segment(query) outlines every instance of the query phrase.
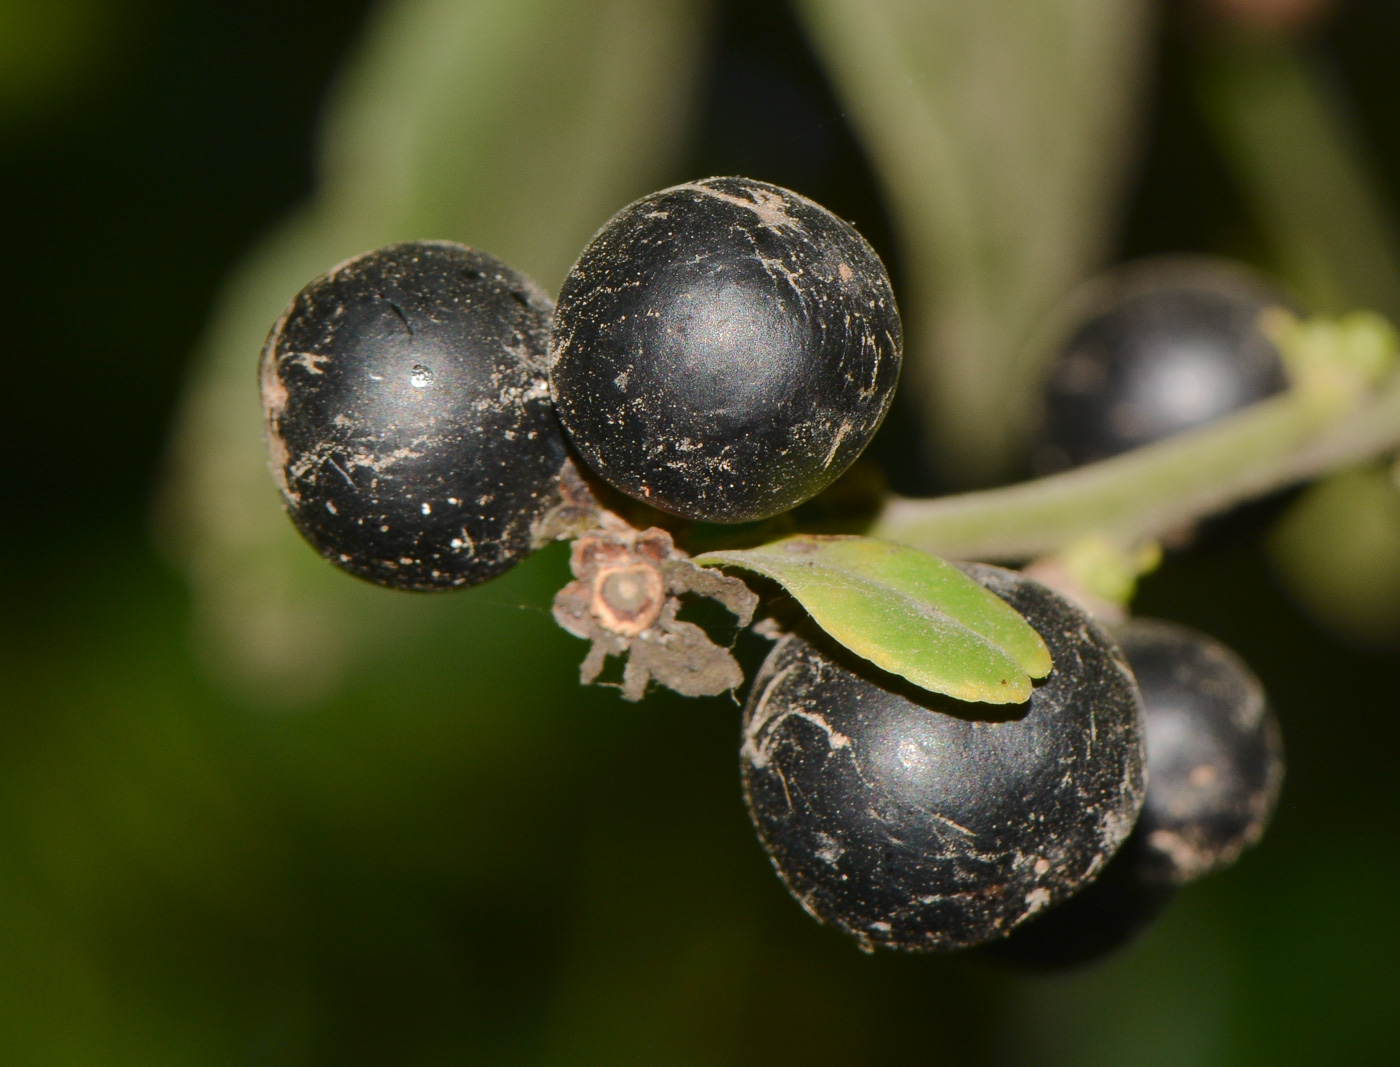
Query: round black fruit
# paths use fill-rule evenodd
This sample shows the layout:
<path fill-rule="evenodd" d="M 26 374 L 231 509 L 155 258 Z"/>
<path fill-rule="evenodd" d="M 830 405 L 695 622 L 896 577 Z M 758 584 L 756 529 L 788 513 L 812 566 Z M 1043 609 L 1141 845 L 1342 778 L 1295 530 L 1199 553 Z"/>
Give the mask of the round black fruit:
<path fill-rule="evenodd" d="M 323 556 L 359 577 L 400 589 L 435 590 L 479 583 L 504 572 L 531 550 L 533 524 L 556 502 L 558 478 L 568 452 L 549 399 L 545 365 L 551 302 L 533 281 L 488 254 L 446 241 L 393 245 L 352 259 L 302 289 L 275 325 L 262 353 L 261 380 L 270 463 L 291 520 Z"/>
<path fill-rule="evenodd" d="M 1155 620 L 1135 619 L 1113 630 L 1137 677 L 1144 704 L 1149 787 L 1136 829 L 1098 879 L 1067 901 L 1033 918 L 1004 939 L 985 946 L 987 955 L 1030 968 L 1053 969 L 1088 963 L 1124 946 L 1167 906 L 1177 885 L 1233 862 L 1243 848 L 1259 840 L 1277 799 L 1283 769 L 1279 728 L 1257 679 L 1232 652 L 1219 643 L 1189 628 Z"/>
<path fill-rule="evenodd" d="M 1134 262 L 1093 281 L 1072 300 L 1065 317 L 1073 324 L 1053 363 L 1047 384 L 1041 446 L 1037 449 L 1037 465 L 1043 470 L 1061 469 L 1105 458 L 1204 424 L 1285 389 L 1288 382 L 1279 352 L 1259 326 L 1262 313 L 1289 305 L 1285 297 L 1245 268 L 1227 261 L 1193 257 L 1161 257 Z"/>
<path fill-rule="evenodd" d="M 562 286 L 550 349 L 550 382 L 560 419 L 581 456 L 612 486 L 663 511 L 695 519 L 728 523 L 767 518 L 809 499 L 835 480 L 863 451 L 883 419 L 898 381 L 902 346 L 901 326 L 888 276 L 877 255 L 855 229 L 820 206 L 786 189 L 743 178 L 714 178 L 656 192 L 626 207 L 609 221 L 586 248 Z"/>
<path fill-rule="evenodd" d="M 804 909 L 862 943 L 912 950 L 965 948 L 1003 935 L 1029 916 L 1062 900 L 1096 876 L 1129 834 L 1144 796 L 1143 724 L 1138 690 L 1114 643 L 1083 612 L 1052 591 L 1017 572 L 969 564 L 965 571 L 1021 612 L 1047 643 L 1056 667 L 1025 705 L 1007 709 L 940 698 L 881 675 L 826 643 L 788 634 L 771 652 L 755 681 L 745 709 L 740 768 L 749 812 L 775 868 Z"/>
<path fill-rule="evenodd" d="M 1144 846 L 1139 867 L 1144 878 L 1178 885 L 1232 864 L 1244 849 L 1259 842 L 1276 805 L 1283 778 L 1282 735 L 1261 683 L 1233 651 L 1208 636 L 1177 624 L 1138 618 L 1113 630 L 1136 676 L 1146 714 L 1149 787 L 1139 823 Z"/>

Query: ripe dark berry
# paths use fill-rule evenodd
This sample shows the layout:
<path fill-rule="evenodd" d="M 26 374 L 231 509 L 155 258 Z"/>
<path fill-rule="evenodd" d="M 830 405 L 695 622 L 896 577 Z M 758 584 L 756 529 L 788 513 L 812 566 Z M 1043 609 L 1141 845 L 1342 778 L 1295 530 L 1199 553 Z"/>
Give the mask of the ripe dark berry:
<path fill-rule="evenodd" d="M 1262 312 L 1289 304 L 1282 295 L 1246 269 L 1226 261 L 1192 257 L 1165 257 L 1132 263 L 1090 284 L 1073 303 L 1073 331 L 1059 350 L 1049 374 L 1038 466 L 1047 471 L 1070 467 L 1115 455 L 1206 423 L 1287 388 L 1287 378 L 1278 350 L 1259 328 Z"/>
<path fill-rule="evenodd" d="M 1114 630 L 1137 678 L 1145 706 L 1148 789 L 1136 830 L 1100 876 L 1068 901 L 1032 918 L 1005 939 L 986 945 L 986 953 L 1006 961 L 1037 968 L 1068 967 L 1095 960 L 1126 944 L 1168 905 L 1177 885 L 1233 863 L 1243 849 L 1260 838 L 1276 802 L 1283 773 L 1281 737 L 1259 681 L 1227 647 L 1193 630 L 1157 620 L 1133 619 Z"/>
<path fill-rule="evenodd" d="M 1275 807 L 1283 777 L 1282 737 L 1260 681 L 1231 650 L 1206 635 L 1172 623 L 1134 618 L 1114 631 L 1139 683 L 1146 715 L 1149 788 L 1139 824 L 1144 846 L 1140 868 L 1145 878 L 1179 884 L 1234 863 L 1243 850 L 1259 841 Z"/>
<path fill-rule="evenodd" d="M 835 480 L 866 447 L 888 409 L 898 379 L 903 334 L 889 279 L 876 253 L 850 225 L 794 192 L 745 178 L 715 178 L 656 192 L 624 208 L 593 237 L 561 288 L 550 352 L 550 383 L 560 419 L 581 456 L 612 486 L 661 510 L 696 519 L 730 523 L 770 517 L 809 499 Z"/>
<path fill-rule="evenodd" d="M 1017 572 L 969 564 L 966 571 L 1025 615 L 1049 646 L 1056 668 L 1010 719 L 990 720 L 1009 710 L 948 700 L 873 674 L 838 651 L 791 634 L 779 641 L 756 678 L 745 709 L 740 768 L 750 815 L 777 871 L 800 903 L 818 919 L 839 927 L 863 944 L 908 949 L 948 949 L 969 946 L 1003 935 L 1028 916 L 1065 898 L 1096 875 L 1128 835 L 1143 799 L 1145 761 L 1139 693 L 1116 647 L 1086 615 L 1060 596 Z"/>
<path fill-rule="evenodd" d="M 433 590 L 476 584 L 505 571 L 530 551 L 532 526 L 554 502 L 567 447 L 550 405 L 545 368 L 551 302 L 534 282 L 488 254 L 448 242 L 399 244 L 360 255 L 306 286 L 273 327 L 262 354 L 261 379 L 270 463 L 292 521 L 322 555 L 353 574 L 400 589 Z"/>

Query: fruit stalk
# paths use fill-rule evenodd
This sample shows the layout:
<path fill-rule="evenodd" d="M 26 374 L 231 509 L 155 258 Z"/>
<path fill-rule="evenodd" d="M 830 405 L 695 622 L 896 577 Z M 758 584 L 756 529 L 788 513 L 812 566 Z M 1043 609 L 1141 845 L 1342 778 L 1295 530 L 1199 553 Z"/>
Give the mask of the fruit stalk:
<path fill-rule="evenodd" d="M 1400 449 L 1400 374 L 1392 374 L 1379 388 L 1359 399 L 1348 400 L 1343 394 L 1297 389 L 1203 428 L 1133 452 L 1052 476 L 1003 488 L 927 500 L 891 498 L 869 531 L 870 535 L 902 542 L 950 558 L 1019 561 L 1055 552 L 1086 536 L 1101 535 L 1129 545 L 1164 535 L 1231 506 L 1345 466 Z"/>

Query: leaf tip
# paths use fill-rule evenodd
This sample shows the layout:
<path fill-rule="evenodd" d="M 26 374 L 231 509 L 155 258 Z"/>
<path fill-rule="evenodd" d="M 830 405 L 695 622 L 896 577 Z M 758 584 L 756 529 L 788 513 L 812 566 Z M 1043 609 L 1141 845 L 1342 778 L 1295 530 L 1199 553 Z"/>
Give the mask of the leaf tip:
<path fill-rule="evenodd" d="M 1053 659 L 1043 639 L 1036 633 L 1036 643 L 1022 659 L 1020 665 L 1029 677 L 1033 679 L 1039 679 L 1047 677 L 1052 671 L 1054 666 Z"/>

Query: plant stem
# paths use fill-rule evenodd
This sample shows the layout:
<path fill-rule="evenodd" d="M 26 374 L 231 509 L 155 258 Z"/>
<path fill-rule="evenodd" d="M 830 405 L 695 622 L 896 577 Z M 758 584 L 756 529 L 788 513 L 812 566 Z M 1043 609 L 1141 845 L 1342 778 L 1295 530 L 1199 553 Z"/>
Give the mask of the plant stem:
<path fill-rule="evenodd" d="M 1394 374 L 1376 390 L 1351 403 L 1340 394 L 1297 389 L 1201 429 L 1112 459 L 1027 483 L 930 500 L 891 499 L 868 534 L 906 543 L 949 558 L 1019 561 L 1055 552 L 1087 536 L 1101 535 L 1127 546 L 1158 538 L 1202 518 L 1330 470 L 1400 449 L 1400 374 Z"/>

